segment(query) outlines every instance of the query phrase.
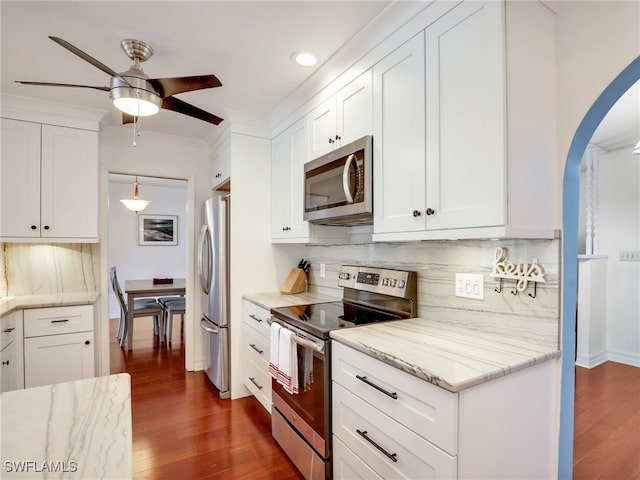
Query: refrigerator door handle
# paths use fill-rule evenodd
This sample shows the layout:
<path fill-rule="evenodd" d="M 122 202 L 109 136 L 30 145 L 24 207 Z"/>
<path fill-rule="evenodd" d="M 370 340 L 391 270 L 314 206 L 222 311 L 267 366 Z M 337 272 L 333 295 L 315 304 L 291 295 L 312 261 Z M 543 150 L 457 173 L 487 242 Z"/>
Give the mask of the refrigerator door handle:
<path fill-rule="evenodd" d="M 211 273 L 211 259 L 210 255 L 207 255 L 207 265 L 205 265 L 204 253 L 206 248 L 210 248 L 209 246 L 205 246 L 208 240 L 208 231 L 209 229 L 207 225 L 203 225 L 200 235 L 198 246 L 198 255 L 197 262 L 201 288 L 204 294 L 209 294 L 210 279 Z"/>
<path fill-rule="evenodd" d="M 211 327 L 206 324 L 208 324 L 212 325 L 212 323 L 203 318 L 202 317 L 200 324 L 201 328 L 205 331 L 212 334 L 219 334 L 219 329 L 217 328 L 211 328 Z"/>

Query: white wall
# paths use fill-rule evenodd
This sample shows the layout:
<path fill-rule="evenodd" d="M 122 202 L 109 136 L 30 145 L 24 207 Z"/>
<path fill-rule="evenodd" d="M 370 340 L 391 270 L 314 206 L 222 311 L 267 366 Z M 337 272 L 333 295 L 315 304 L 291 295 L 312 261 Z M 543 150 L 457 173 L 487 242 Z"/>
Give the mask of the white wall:
<path fill-rule="evenodd" d="M 601 251 L 608 254 L 607 271 L 607 351 L 609 359 L 633 365 L 640 366 L 640 261 L 619 261 L 619 251 L 640 251 L 640 157 L 631 153 L 630 149 L 621 149 L 601 156 L 600 169 L 600 220 L 601 230 L 600 239 Z"/>
<path fill-rule="evenodd" d="M 108 319 L 109 310 L 108 301 L 109 266 L 108 262 L 109 242 L 109 214 L 108 209 L 109 173 L 136 174 L 144 176 L 183 179 L 187 180 L 186 199 L 186 215 L 184 240 L 186 251 L 186 271 L 187 313 L 185 318 L 186 366 L 189 370 L 202 368 L 203 360 L 203 342 L 200 329 L 195 326 L 202 313 L 196 287 L 195 254 L 200 224 L 202 202 L 210 195 L 210 178 L 209 151 L 206 142 L 188 138 L 143 131 L 143 135 L 137 139 L 137 147 L 131 147 L 131 129 L 124 127 L 107 127 L 101 132 L 100 143 L 100 215 L 101 269 L 101 318 Z M 102 373 L 107 375 L 109 367 L 109 337 L 108 322 L 104 320 L 101 325 Z"/>
<path fill-rule="evenodd" d="M 119 281 L 123 289 L 125 280 L 162 277 L 184 278 L 186 270 L 187 238 L 186 220 L 187 184 L 185 180 L 174 180 L 161 186 L 145 184 L 144 179 L 140 179 L 140 198 L 151 201 L 151 204 L 140 214 L 168 215 L 177 216 L 177 245 L 139 245 L 138 236 L 139 216 L 125 207 L 119 200 L 133 197 L 133 185 L 111 181 L 109 185 L 109 237 L 107 257 L 109 265 L 117 268 Z M 120 307 L 114 293 L 110 290 L 109 309 L 109 318 L 117 318 L 120 314 Z"/>

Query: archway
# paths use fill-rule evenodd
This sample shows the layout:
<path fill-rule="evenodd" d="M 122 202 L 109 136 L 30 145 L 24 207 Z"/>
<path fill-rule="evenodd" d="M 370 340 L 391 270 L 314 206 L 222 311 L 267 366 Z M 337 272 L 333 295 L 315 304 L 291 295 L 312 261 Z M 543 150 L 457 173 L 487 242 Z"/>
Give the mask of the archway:
<path fill-rule="evenodd" d="M 583 154 L 596 129 L 610 109 L 627 90 L 640 79 L 640 55 L 626 67 L 605 89 L 588 111 L 577 129 L 570 146 L 566 161 L 563 184 L 562 231 L 562 339 L 562 367 L 558 478 L 565 479 L 572 479 L 574 414 L 575 360 L 575 331 L 577 298 L 578 220 L 580 188 L 580 170 Z"/>

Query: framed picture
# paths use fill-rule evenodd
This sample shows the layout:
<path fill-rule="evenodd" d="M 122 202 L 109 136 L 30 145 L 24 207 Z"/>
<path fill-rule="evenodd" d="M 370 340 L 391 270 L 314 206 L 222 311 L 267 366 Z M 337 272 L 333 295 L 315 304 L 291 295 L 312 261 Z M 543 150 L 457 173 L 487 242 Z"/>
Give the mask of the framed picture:
<path fill-rule="evenodd" d="M 155 215 L 139 214 L 139 245 L 151 245 L 155 246 L 170 245 L 178 245 L 177 232 L 177 216 L 165 215 Z"/>

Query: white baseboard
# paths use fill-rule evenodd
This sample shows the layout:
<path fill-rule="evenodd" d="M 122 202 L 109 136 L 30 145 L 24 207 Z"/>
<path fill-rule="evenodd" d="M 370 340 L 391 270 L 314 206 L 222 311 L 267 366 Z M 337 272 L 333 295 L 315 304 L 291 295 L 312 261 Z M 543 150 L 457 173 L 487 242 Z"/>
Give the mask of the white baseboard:
<path fill-rule="evenodd" d="M 587 355 L 577 354 L 575 365 L 578 366 L 591 369 L 607 361 L 611 361 L 637 367 L 640 367 L 640 354 L 631 354 L 624 352 L 601 351 L 595 354 Z"/>

